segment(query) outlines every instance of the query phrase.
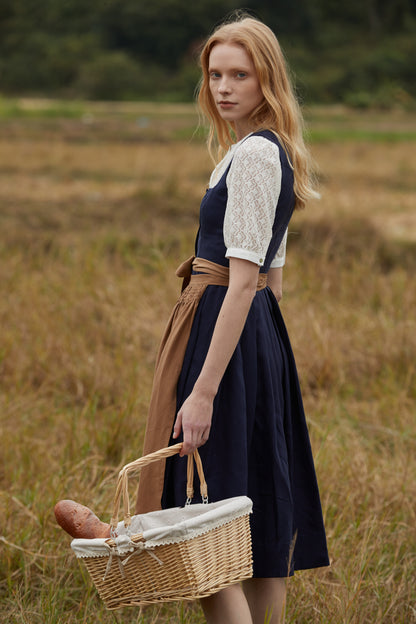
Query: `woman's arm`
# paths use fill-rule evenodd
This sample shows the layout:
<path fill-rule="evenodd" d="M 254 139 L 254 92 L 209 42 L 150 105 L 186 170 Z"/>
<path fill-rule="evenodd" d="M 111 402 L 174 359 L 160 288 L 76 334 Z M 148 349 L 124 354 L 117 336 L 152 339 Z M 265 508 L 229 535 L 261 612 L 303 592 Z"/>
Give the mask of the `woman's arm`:
<path fill-rule="evenodd" d="M 278 302 L 281 300 L 283 292 L 283 267 L 276 267 L 269 270 L 267 277 L 267 285 L 269 286 Z"/>
<path fill-rule="evenodd" d="M 259 269 L 257 265 L 249 261 L 236 258 L 230 258 L 230 270 L 229 285 L 217 319 L 210 345 L 203 367 L 191 393 L 178 412 L 174 428 L 174 438 L 178 437 L 182 428 L 184 443 L 181 455 L 189 454 L 208 440 L 211 425 L 213 402 L 222 378 L 239 340 L 244 327 L 251 304 L 256 292 Z"/>

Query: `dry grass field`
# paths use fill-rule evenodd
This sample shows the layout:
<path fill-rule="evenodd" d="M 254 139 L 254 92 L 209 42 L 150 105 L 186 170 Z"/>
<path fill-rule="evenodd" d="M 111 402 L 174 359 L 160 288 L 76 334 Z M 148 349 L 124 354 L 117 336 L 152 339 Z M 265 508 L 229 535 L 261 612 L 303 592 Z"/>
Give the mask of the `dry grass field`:
<path fill-rule="evenodd" d="M 160 609 L 107 612 L 69 547 L 70 540 L 54 522 L 53 506 L 60 498 L 74 498 L 92 507 L 104 519 L 109 520 L 116 475 L 122 465 L 140 456 L 154 361 L 161 333 L 180 286 L 173 269 L 192 252 L 200 198 L 204 192 L 211 166 L 200 132 L 193 134 L 197 119 L 193 106 L 52 104 L 47 102 L 0 103 L 0 621 L 21 624 L 204 622 L 197 605 L 168 605 Z M 332 567 L 298 574 L 289 581 L 287 624 L 408 624 L 416 621 L 416 284 L 416 116 L 400 112 L 354 112 L 341 109 L 314 109 L 307 112 L 313 151 L 319 172 L 322 197 L 291 220 L 282 307 L 297 360 L 321 490 Z"/>

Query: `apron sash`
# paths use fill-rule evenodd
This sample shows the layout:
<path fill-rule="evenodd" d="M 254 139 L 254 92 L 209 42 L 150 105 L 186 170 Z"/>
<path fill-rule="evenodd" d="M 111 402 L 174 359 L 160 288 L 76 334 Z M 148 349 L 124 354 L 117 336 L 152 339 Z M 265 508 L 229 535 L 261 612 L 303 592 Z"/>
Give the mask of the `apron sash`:
<path fill-rule="evenodd" d="M 150 401 L 144 443 L 143 456 L 168 446 L 176 416 L 177 404 L 177 386 L 193 322 L 200 299 L 208 285 L 229 286 L 229 268 L 204 259 L 192 256 L 178 267 L 176 276 L 183 278 L 182 293 L 173 309 L 162 338 L 156 361 L 152 392 Z M 147 513 L 161 508 L 161 499 L 164 483 L 164 476 L 166 460 L 160 460 L 141 469 L 136 506 L 136 514 Z M 267 284 L 267 274 L 259 274 L 257 290 L 265 288 Z"/>

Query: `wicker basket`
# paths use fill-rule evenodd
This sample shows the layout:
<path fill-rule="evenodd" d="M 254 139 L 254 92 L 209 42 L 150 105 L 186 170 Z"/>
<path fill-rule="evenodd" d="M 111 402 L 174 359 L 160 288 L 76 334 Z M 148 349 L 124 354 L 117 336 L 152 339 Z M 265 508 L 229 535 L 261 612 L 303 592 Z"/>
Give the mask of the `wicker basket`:
<path fill-rule="evenodd" d="M 202 503 L 130 517 L 128 489 L 128 476 L 147 464 L 172 456 L 180 451 L 182 444 L 178 444 L 143 457 L 125 466 L 119 474 L 114 501 L 112 524 L 114 537 L 107 539 L 74 539 L 71 544 L 76 556 L 82 558 L 103 601 L 108 609 L 115 609 L 127 606 L 137 606 L 181 600 L 193 600 L 210 595 L 229 585 L 252 576 L 252 559 L 249 520 L 252 504 L 251 500 L 243 496 L 208 504 L 206 484 L 198 451 L 193 454 L 200 478 Z M 193 479 L 194 459 L 188 455 L 188 475 L 187 494 L 189 503 L 193 496 Z M 123 498 L 124 522 L 118 522 L 119 506 Z"/>

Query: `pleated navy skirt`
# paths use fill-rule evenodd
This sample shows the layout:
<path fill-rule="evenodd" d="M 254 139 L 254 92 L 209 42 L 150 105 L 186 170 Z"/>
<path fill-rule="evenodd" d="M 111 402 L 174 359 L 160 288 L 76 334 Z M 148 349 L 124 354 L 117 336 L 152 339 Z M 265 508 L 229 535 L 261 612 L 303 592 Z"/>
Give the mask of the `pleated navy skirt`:
<path fill-rule="evenodd" d="M 286 329 L 276 299 L 267 287 L 256 294 L 240 340 L 224 376 L 214 403 L 212 426 L 208 442 L 199 449 L 208 486 L 210 502 L 234 496 L 247 495 L 254 501 L 251 522 L 253 550 L 253 568 L 255 577 L 286 577 L 295 570 L 328 565 L 328 556 L 318 488 L 295 364 Z M 200 302 L 189 340 L 178 385 L 177 400 L 178 410 L 190 393 L 203 365 L 226 288 L 219 286 L 208 286 Z M 165 484 L 162 502 L 164 507 L 181 506 L 186 502 L 186 459 L 177 456 L 168 460 L 165 475 Z M 196 480 L 194 492 L 200 492 Z"/>

